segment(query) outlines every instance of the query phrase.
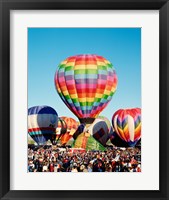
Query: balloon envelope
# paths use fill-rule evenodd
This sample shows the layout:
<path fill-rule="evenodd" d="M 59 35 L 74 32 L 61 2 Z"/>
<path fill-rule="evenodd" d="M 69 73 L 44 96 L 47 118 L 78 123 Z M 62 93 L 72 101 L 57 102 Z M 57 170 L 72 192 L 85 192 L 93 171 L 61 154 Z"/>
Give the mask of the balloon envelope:
<path fill-rule="evenodd" d="M 135 108 L 131 109 L 121 109 L 115 112 L 112 118 L 112 123 L 115 131 L 118 136 L 130 146 L 134 146 L 141 137 L 141 109 L 139 108 Z"/>
<path fill-rule="evenodd" d="M 68 133 L 65 133 L 65 134 L 61 136 L 61 142 L 62 144 L 66 144 L 72 137 L 73 136 Z"/>
<path fill-rule="evenodd" d="M 109 133 L 111 129 L 111 123 L 107 117 L 103 116 L 99 116 L 96 118 L 101 119 L 106 122 L 108 129 Z"/>
<path fill-rule="evenodd" d="M 85 133 L 81 133 L 77 138 L 75 141 L 73 146 L 75 147 L 73 148 L 82 148 L 88 150 L 97 150 L 104 151 L 105 149 L 103 145 L 101 144 L 96 140 L 95 139 L 94 137 L 90 135 L 91 136 L 86 136 L 86 134 Z"/>
<path fill-rule="evenodd" d="M 36 106 L 28 109 L 28 131 L 29 135 L 33 138 L 35 142 L 39 144 L 39 145 L 44 144 L 49 140 L 53 141 L 55 139 L 56 135 L 55 131 L 57 126 L 58 120 L 58 115 L 56 111 L 51 107 L 47 106 Z"/>
<path fill-rule="evenodd" d="M 78 127 L 78 123 L 75 119 L 68 117 L 62 116 L 64 117 L 60 117 L 66 124 L 67 129 L 66 133 L 62 134 L 60 138 L 61 138 L 61 143 L 64 144 L 65 144 L 71 139 Z"/>
<path fill-rule="evenodd" d="M 117 76 L 112 64 L 107 60 L 104 57 L 92 54 L 83 54 L 85 55 L 80 55 L 69 57 L 65 60 L 61 62 L 55 75 L 55 86 L 58 93 L 63 101 L 72 112 L 78 117 L 81 122 L 87 122 L 91 123 L 94 121 L 93 118 L 96 118 L 103 109 L 107 106 L 116 90 L 117 84 Z"/>
<path fill-rule="evenodd" d="M 87 128 L 86 127 L 86 131 L 90 133 L 90 135 L 91 135 L 99 142 L 104 146 L 106 145 L 106 143 L 108 140 L 109 139 L 108 134 L 109 132 L 108 127 L 106 123 L 103 119 L 96 118 L 94 122 Z"/>
<path fill-rule="evenodd" d="M 77 129 L 78 127 L 78 122 L 74 119 L 70 117 L 63 116 L 59 118 L 63 119 L 61 120 L 65 120 L 63 121 L 65 122 L 67 127 L 67 131 L 71 132 L 72 131 Z"/>

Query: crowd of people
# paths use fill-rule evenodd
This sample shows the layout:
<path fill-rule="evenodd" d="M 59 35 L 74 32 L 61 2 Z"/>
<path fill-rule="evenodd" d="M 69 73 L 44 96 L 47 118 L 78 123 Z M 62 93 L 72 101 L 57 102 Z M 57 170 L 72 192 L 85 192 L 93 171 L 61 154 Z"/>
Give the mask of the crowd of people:
<path fill-rule="evenodd" d="M 101 151 L 86 151 L 78 150 L 74 151 L 69 148 L 61 148 L 57 147 L 53 148 L 53 146 L 49 146 L 45 148 L 41 147 L 42 148 L 37 148 L 29 147 L 28 150 L 28 172 L 141 172 L 141 150 L 138 148 L 116 148 L 112 147 L 107 149 L 108 150 L 103 152 Z"/>

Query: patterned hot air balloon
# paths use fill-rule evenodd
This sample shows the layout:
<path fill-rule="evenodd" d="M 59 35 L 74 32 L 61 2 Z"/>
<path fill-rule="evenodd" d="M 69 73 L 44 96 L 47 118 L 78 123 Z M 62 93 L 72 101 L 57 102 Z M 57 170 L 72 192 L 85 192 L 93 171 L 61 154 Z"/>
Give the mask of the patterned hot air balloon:
<path fill-rule="evenodd" d="M 56 88 L 60 96 L 63 101 L 67 106 L 79 119 L 81 123 L 92 123 L 102 110 L 107 106 L 116 90 L 117 84 L 117 78 L 116 73 L 111 63 L 107 60 L 101 56 L 88 54 L 83 54 L 85 55 L 80 55 L 69 57 L 65 61 L 61 62 L 55 75 L 55 80 L 54 78 Z"/>
<path fill-rule="evenodd" d="M 108 141 L 109 137 L 108 133 L 109 135 L 109 132 L 108 127 L 106 123 L 103 119 L 96 118 L 94 122 L 88 127 L 87 126 L 85 132 L 91 133 L 89 134 L 92 136 L 99 142 L 104 146 L 105 146 L 107 141 Z"/>
<path fill-rule="evenodd" d="M 58 115 L 56 111 L 52 108 L 48 106 L 36 106 L 28 109 L 28 131 L 29 135 L 33 138 L 36 143 L 40 145 L 44 144 L 49 140 L 51 140 L 51 143 L 54 139 L 55 140 L 56 135 L 55 131 L 57 126 L 58 120 Z"/>
<path fill-rule="evenodd" d="M 75 119 L 68 117 L 62 116 L 64 117 L 60 117 L 63 121 L 64 119 L 65 124 L 66 122 L 67 129 L 66 133 L 61 135 L 61 142 L 62 144 L 66 144 L 73 136 L 73 135 L 77 129 L 78 127 L 78 123 Z"/>
<path fill-rule="evenodd" d="M 107 117 L 103 116 L 99 116 L 96 118 L 101 119 L 106 122 L 108 129 L 109 133 L 111 129 L 111 123 Z"/>
<path fill-rule="evenodd" d="M 67 130 L 69 131 L 76 130 L 78 126 L 78 122 L 74 119 L 70 117 L 62 116 L 63 117 L 59 117 L 63 120 L 64 120 L 65 124 L 66 122 Z"/>
<path fill-rule="evenodd" d="M 118 136 L 130 146 L 135 146 L 138 141 L 141 137 L 141 109 L 139 108 L 134 108 L 132 109 L 121 109 L 115 112 L 112 118 L 112 123 L 115 131 Z"/>

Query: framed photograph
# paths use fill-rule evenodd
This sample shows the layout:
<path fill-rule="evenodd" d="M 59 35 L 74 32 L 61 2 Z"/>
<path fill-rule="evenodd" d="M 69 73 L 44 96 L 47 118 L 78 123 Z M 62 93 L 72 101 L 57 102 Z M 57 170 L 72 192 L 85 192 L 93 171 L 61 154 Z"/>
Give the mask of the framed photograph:
<path fill-rule="evenodd" d="M 142 199 L 168 199 L 168 132 L 168 84 L 167 73 L 168 61 L 167 57 L 168 47 L 168 1 L 161 2 L 156 0 L 144 2 L 138 1 L 112 1 L 106 2 L 97 0 L 88 2 L 84 1 L 73 1 L 69 2 L 38 0 L 1 1 L 0 7 L 1 43 L 0 64 L 1 88 L 0 115 L 1 171 L 1 199 L 35 199 L 39 198 L 48 199 L 92 199 L 96 198 L 123 199 L 131 198 Z"/>

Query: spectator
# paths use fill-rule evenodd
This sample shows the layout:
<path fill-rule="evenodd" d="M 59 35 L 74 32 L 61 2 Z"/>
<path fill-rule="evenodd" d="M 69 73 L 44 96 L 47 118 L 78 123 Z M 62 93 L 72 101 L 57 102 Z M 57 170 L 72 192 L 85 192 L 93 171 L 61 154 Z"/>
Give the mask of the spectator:
<path fill-rule="evenodd" d="M 117 148 L 109 148 L 106 152 L 96 151 L 86 151 L 82 152 L 78 151 L 70 153 L 69 148 L 65 148 L 63 149 L 57 148 L 53 151 L 52 146 L 44 149 L 42 148 L 36 149 L 36 151 L 30 148 L 28 150 L 28 172 L 141 172 L 141 150 L 137 148 L 127 148 L 123 149 Z"/>

